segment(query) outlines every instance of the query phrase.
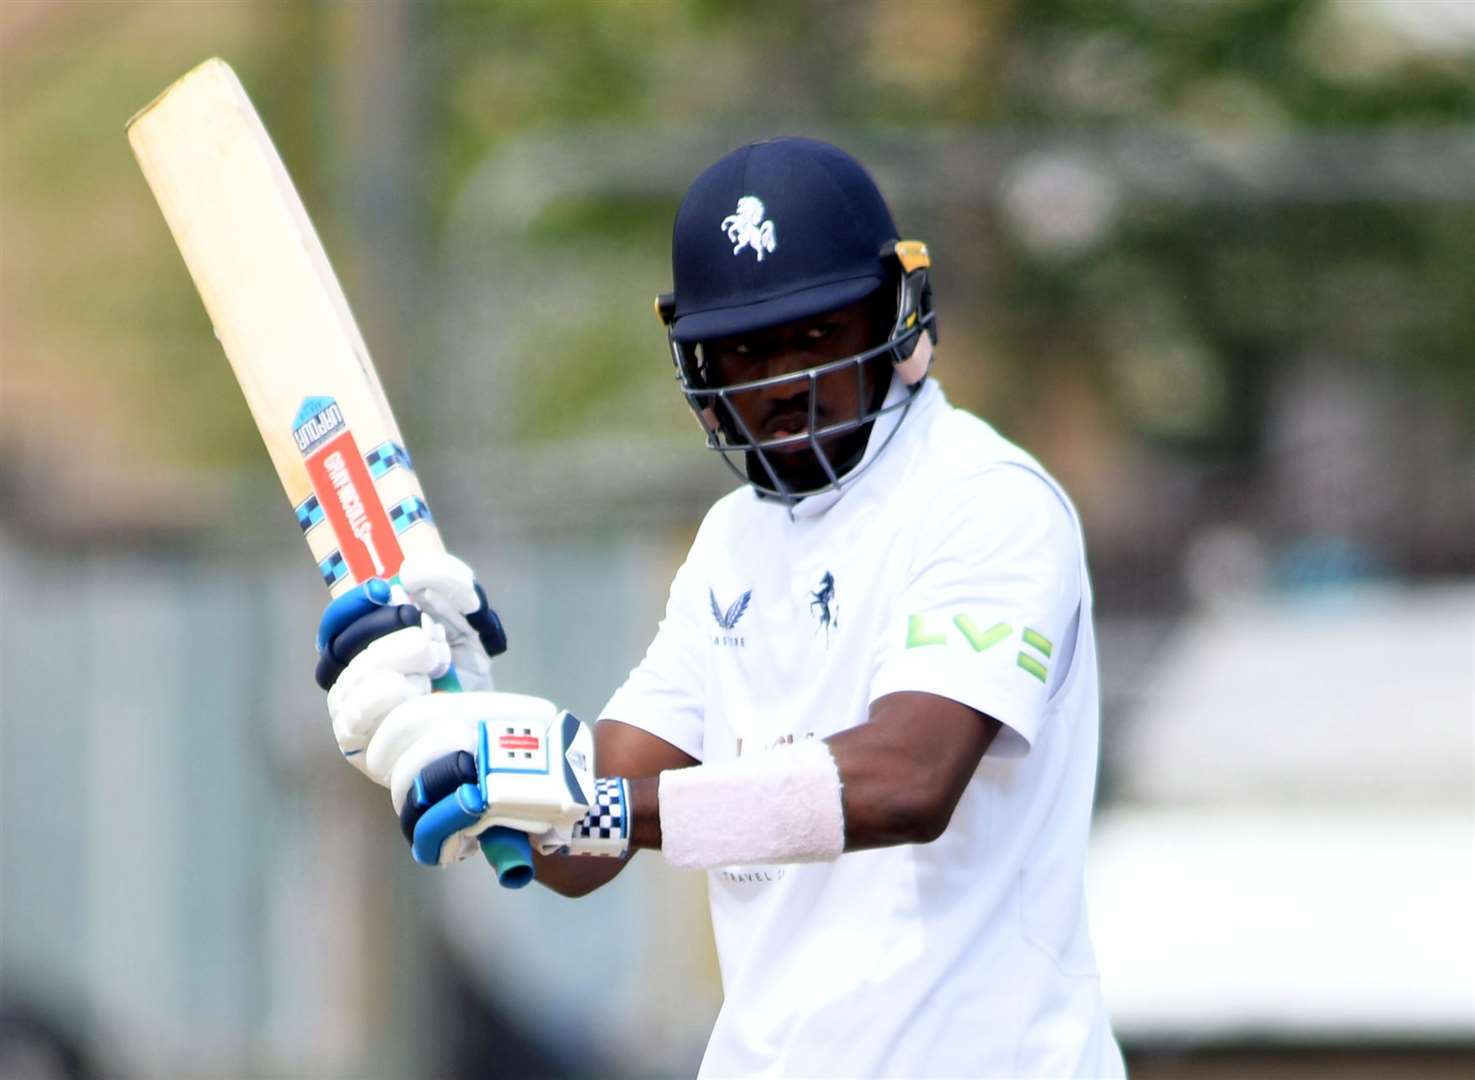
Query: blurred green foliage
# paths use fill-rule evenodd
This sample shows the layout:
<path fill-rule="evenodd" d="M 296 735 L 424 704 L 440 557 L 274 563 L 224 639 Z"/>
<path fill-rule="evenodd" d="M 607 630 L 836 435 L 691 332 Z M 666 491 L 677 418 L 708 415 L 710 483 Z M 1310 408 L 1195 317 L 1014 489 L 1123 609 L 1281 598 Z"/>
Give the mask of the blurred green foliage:
<path fill-rule="evenodd" d="M 193 297 L 130 163 L 120 129 L 126 115 L 202 56 L 221 52 L 237 65 L 277 140 L 377 347 L 387 323 L 401 341 L 425 340 L 445 284 L 437 254 L 463 223 L 454 215 L 477 170 L 541 139 L 578 141 L 582 131 L 860 134 L 941 154 L 956 141 L 1024 138 L 1068 148 L 1125 131 L 1276 142 L 1323 134 L 1374 137 L 1381 132 L 1468 132 L 1475 113 L 1475 37 L 1468 27 L 1392 20 L 1393 4 L 1287 0 L 930 0 L 926 3 L 833 0 L 537 3 L 451 1 L 433 4 L 53 5 L 7 23 L 3 70 L 7 428 L 47 408 L 45 383 L 84 385 L 108 406 L 107 435 L 143 460 L 228 463 L 255 453 L 255 439 Z M 1003 418 L 1029 413 L 1050 390 L 1042 365 L 1087 382 L 1116 426 L 1180 450 L 1241 458 L 1255 453 L 1267 378 L 1287 359 L 1312 353 L 1387 368 L 1434 388 L 1475 417 L 1475 383 L 1467 342 L 1475 337 L 1475 215 L 1471 198 L 1256 196 L 1251 174 L 1243 198 L 1147 197 L 1106 177 L 1096 220 L 1078 238 L 1042 243 L 1021 226 L 1006 177 L 971 202 L 914 191 L 900 199 L 903 227 L 934 242 L 949 361 L 954 396 Z M 549 438 L 598 425 L 673 432 L 683 419 L 648 298 L 670 280 L 662 264 L 679 183 L 667 191 L 586 191 L 544 200 L 522 226 L 534 265 L 585 278 L 544 282 L 549 299 L 518 314 L 547 331 L 506 360 L 527 378 L 515 428 L 522 437 Z M 413 156 L 391 197 L 409 207 L 424 243 L 387 249 L 375 217 L 353 207 L 364 144 L 376 139 L 374 108 L 346 101 L 387 55 L 408 72 L 401 153 Z M 400 356 L 379 353 L 391 383 L 408 381 Z M 706 161 L 671 162 L 687 178 Z M 431 426 L 433 400 L 410 416 Z M 370 255 L 387 269 L 371 288 Z"/>
<path fill-rule="evenodd" d="M 436 83 L 429 113 L 446 119 L 437 141 L 435 184 L 441 207 L 468 172 L 507 139 L 601 122 L 648 128 L 697 124 L 780 131 L 823 129 L 937 132 L 996 131 L 1073 134 L 1126 127 L 1263 137 L 1465 124 L 1475 116 L 1471 44 L 1448 50 L 1410 41 L 1402 53 L 1388 43 L 1392 28 L 1339 5 L 1282 0 L 1224 0 L 1200 3 L 944 0 L 924 4 L 707 2 L 681 4 L 447 4 L 422 26 L 448 76 Z M 994 409 L 1030 408 L 1027 372 L 1044 356 L 1074 364 L 1096 383 L 1126 427 L 1180 449 L 1238 457 L 1255 453 L 1268 371 L 1287 358 L 1320 351 L 1354 363 L 1388 364 L 1451 395 L 1475 414 L 1475 380 L 1465 344 L 1475 333 L 1471 264 L 1475 219 L 1470 206 L 1315 197 L 1296 199 L 1127 202 L 1102 235 L 1075 252 L 1041 252 L 1019 243 L 995 204 L 929 216 L 944 256 L 938 275 L 947 325 L 1004 377 Z M 656 384 L 649 368 L 656 350 L 636 328 L 642 309 L 560 341 L 564 365 L 552 371 L 524 431 L 557 435 L 565 408 L 593 373 L 604 372 L 606 387 Z M 550 209 L 531 229 L 542 244 L 618 242 L 641 248 L 665 232 L 671 205 L 618 198 Z"/>
<path fill-rule="evenodd" d="M 1255 451 L 1268 367 L 1300 355 L 1320 353 L 1353 363 L 1386 364 L 1455 398 L 1468 415 L 1475 416 L 1475 374 L 1467 344 L 1475 333 L 1475 210 L 1470 199 L 1446 205 L 1368 198 L 1318 201 L 1309 191 L 1301 199 L 1125 207 L 1112 236 L 1072 259 L 1042 259 L 1013 247 L 1008 254 L 1008 302 L 1001 307 L 1016 354 L 1027 354 L 1032 342 L 1064 334 L 1101 378 L 1134 428 L 1185 448 L 1242 456 Z M 1468 125 L 1475 119 L 1475 39 L 1469 28 L 1442 47 L 1398 47 L 1392 27 L 1368 15 L 1381 6 L 1269 0 L 1222 0 L 1216 3 L 1101 3 L 1051 0 L 1018 7 L 1011 37 L 1024 61 L 998 81 L 993 123 L 1075 128 L 1123 123 L 1191 128 L 1215 135 L 1297 136 Z M 1182 393 L 1153 403 L 1146 392 L 1155 356 L 1176 351 L 1177 381 L 1194 381 L 1194 370 L 1215 387 L 1196 408 Z"/>

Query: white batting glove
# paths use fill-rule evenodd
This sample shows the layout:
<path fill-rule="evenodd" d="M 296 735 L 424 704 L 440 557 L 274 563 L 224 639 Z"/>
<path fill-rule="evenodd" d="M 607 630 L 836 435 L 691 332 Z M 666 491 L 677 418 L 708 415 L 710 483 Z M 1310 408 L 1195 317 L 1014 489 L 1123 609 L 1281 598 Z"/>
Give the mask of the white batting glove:
<path fill-rule="evenodd" d="M 491 690 L 491 657 L 505 650 L 506 640 L 499 619 L 465 563 L 447 554 L 413 556 L 402 564 L 400 578 L 392 585 L 382 580 L 368 581 L 331 602 L 324 611 L 318 630 L 317 682 L 328 691 L 328 708 L 341 754 L 367 774 L 363 751 L 389 711 L 404 702 L 432 691 L 432 682 L 448 675 L 454 662 L 456 679 L 452 687 L 475 690 Z"/>
<path fill-rule="evenodd" d="M 419 626 L 404 628 L 373 641 L 350 662 L 327 693 L 327 703 L 334 734 L 341 753 L 352 765 L 382 784 L 387 781 L 369 770 L 364 751 L 392 709 L 408 701 L 431 693 L 432 681 L 445 675 L 451 666 L 451 652 L 443 627 L 426 617 Z"/>
<path fill-rule="evenodd" d="M 477 692 L 421 696 L 400 704 L 385 718 L 365 750 L 367 773 L 390 788 L 392 802 L 419 863 L 447 865 L 477 850 L 476 838 L 495 825 L 527 833 L 534 847 L 547 854 L 568 847 L 576 824 L 583 820 L 594 798 L 593 742 L 588 728 L 546 699 L 516 694 Z"/>
<path fill-rule="evenodd" d="M 462 689 L 469 691 L 489 691 L 493 689 L 491 659 L 506 650 L 506 638 L 499 619 L 488 603 L 469 566 L 458 558 L 447 553 L 410 555 L 400 567 L 399 580 L 413 603 L 443 627 Z"/>

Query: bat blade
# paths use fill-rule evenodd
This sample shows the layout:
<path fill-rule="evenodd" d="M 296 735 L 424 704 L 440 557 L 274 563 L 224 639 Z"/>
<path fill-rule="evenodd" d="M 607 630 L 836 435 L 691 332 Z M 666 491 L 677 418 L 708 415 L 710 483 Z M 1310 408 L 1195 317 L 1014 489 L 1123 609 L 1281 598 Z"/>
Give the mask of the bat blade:
<path fill-rule="evenodd" d="M 315 230 L 276 150 L 236 75 L 224 61 L 211 58 L 188 73 L 127 122 L 128 138 L 200 294 L 330 593 L 336 597 L 367 577 L 393 578 L 407 554 L 444 550 L 363 339 Z M 497 826 L 481 835 L 482 850 L 506 887 L 522 887 L 534 877 L 528 837 Z"/>
<path fill-rule="evenodd" d="M 337 596 L 368 576 L 392 578 L 407 553 L 444 549 L 370 355 L 317 234 L 277 152 L 234 71 L 221 59 L 210 59 L 187 73 L 127 123 L 129 141 L 191 274 L 330 593 Z"/>

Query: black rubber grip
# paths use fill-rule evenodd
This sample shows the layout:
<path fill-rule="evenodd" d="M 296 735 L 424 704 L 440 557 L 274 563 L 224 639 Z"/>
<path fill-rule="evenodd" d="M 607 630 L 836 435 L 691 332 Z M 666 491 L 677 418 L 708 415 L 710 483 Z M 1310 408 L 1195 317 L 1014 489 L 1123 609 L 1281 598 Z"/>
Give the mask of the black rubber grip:
<path fill-rule="evenodd" d="M 473 587 L 480 603 L 478 609 L 466 616 L 468 623 L 478 634 L 481 643 L 488 656 L 495 657 L 505 653 L 508 646 L 507 637 L 499 616 L 495 610 L 490 607 L 488 599 L 481 585 L 477 582 Z"/>
<path fill-rule="evenodd" d="M 455 751 L 433 761 L 419 772 L 421 785 L 412 785 L 401 808 L 400 824 L 405 841 L 413 843 L 415 826 L 426 810 L 467 783 L 477 784 L 476 762 L 473 755 L 465 751 Z M 425 797 L 423 801 L 418 797 L 417 788 L 423 785 Z"/>
<path fill-rule="evenodd" d="M 379 608 L 355 620 L 327 644 L 320 654 L 315 672 L 315 679 L 322 690 L 330 689 L 346 666 L 373 641 L 402 629 L 420 624 L 421 612 L 414 605 L 404 604 Z"/>

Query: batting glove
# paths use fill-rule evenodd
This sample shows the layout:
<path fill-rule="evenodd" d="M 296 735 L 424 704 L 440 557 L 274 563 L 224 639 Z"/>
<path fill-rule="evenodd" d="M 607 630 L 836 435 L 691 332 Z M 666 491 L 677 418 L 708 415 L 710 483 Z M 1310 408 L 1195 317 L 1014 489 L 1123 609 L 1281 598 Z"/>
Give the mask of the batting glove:
<path fill-rule="evenodd" d="M 411 555 L 402 563 L 398 578 L 413 603 L 443 628 L 461 688 L 467 691 L 488 691 L 493 689 L 491 660 L 507 650 L 507 639 L 498 615 L 489 605 L 486 594 L 465 562 L 447 553 Z"/>
<path fill-rule="evenodd" d="M 415 557 L 405 562 L 400 583 L 370 580 L 331 602 L 322 614 L 317 637 L 317 680 L 328 692 L 328 707 L 336 740 L 345 758 L 382 785 L 388 778 L 369 771 L 363 752 L 385 717 L 398 705 L 436 689 L 491 688 L 490 657 L 506 650 L 506 641 L 500 621 L 464 563 L 452 556 Z M 407 570 L 414 592 L 402 584 Z"/>
<path fill-rule="evenodd" d="M 528 834 L 533 846 L 547 855 L 569 846 L 574 829 L 587 814 L 595 791 L 592 737 L 587 727 L 546 699 L 516 694 L 478 692 L 430 695 L 407 701 L 390 712 L 364 751 L 368 773 L 386 780 L 395 810 L 417 863 L 446 866 L 476 851 L 478 837 L 497 825 Z"/>

